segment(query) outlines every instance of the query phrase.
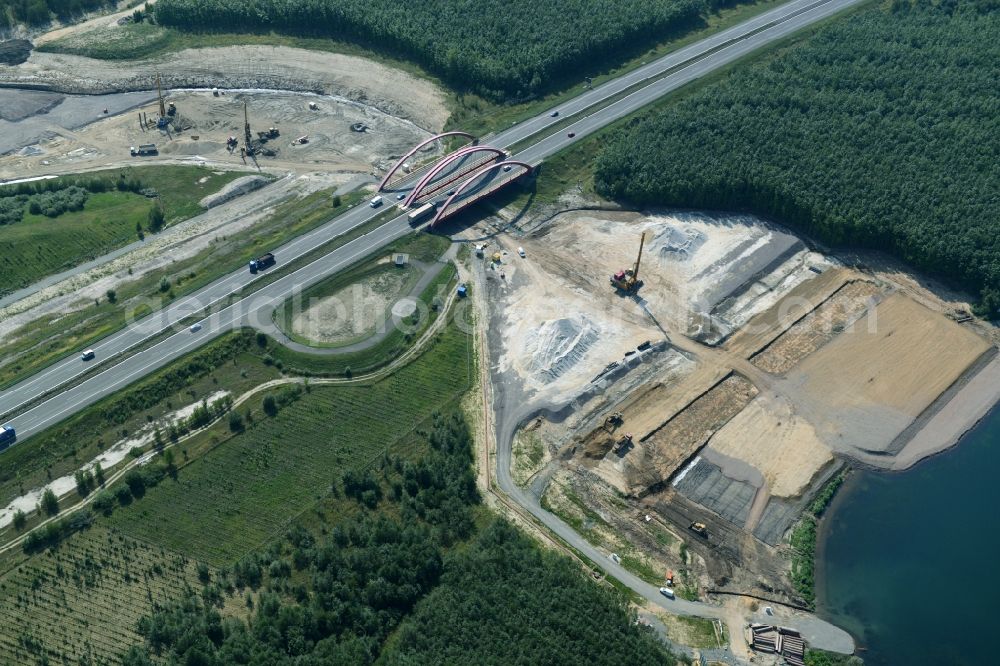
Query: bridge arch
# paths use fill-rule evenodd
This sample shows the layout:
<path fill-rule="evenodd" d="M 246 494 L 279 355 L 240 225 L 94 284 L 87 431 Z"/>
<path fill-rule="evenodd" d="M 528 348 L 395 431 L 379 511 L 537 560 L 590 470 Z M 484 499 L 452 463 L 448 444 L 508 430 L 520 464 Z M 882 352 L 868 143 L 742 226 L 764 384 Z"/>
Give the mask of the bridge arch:
<path fill-rule="evenodd" d="M 506 152 L 498 148 L 486 145 L 470 145 L 462 148 L 448 155 L 436 164 L 428 173 L 424 175 L 403 202 L 403 207 L 408 207 L 414 203 L 419 197 L 426 186 L 430 184 L 434 177 L 451 164 L 475 152 L 491 152 L 502 158 L 507 156 Z"/>
<path fill-rule="evenodd" d="M 507 160 L 484 166 L 466 180 L 456 189 L 454 194 L 450 196 L 440 208 L 430 224 L 431 227 L 435 226 L 442 218 L 445 212 L 455 199 L 460 196 L 465 189 L 482 176 L 494 170 L 508 166 L 518 166 L 525 169 L 524 173 L 514 178 L 519 178 L 530 173 L 534 170 L 533 166 L 525 162 L 518 160 Z"/>
<path fill-rule="evenodd" d="M 421 142 L 397 161 L 394 165 L 387 173 L 379 184 L 378 191 L 382 191 L 387 185 L 392 176 L 415 154 L 424 147 L 435 141 L 452 136 L 462 136 L 467 138 L 471 141 L 475 141 L 475 136 L 469 133 L 462 131 L 451 131 L 435 135 Z"/>

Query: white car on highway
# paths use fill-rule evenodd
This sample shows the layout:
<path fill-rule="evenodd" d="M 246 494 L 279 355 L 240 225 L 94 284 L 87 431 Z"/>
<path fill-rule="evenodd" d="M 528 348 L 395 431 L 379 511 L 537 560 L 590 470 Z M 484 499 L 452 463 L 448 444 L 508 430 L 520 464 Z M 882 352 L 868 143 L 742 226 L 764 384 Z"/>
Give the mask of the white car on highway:
<path fill-rule="evenodd" d="M 669 599 L 675 599 L 675 595 L 674 590 L 668 587 L 662 587 L 658 589 L 662 595 Z"/>

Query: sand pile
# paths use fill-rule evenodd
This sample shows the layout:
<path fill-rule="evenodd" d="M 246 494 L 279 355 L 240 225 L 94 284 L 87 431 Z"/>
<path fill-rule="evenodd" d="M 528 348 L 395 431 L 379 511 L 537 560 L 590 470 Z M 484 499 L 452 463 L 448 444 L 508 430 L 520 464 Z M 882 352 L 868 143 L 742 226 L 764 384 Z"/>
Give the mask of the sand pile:
<path fill-rule="evenodd" d="M 528 367 L 540 381 L 547 383 L 558 378 L 578 364 L 582 358 L 598 339 L 601 335 L 594 325 L 578 316 L 547 321 L 530 333 L 525 344 L 525 351 L 529 359 Z"/>

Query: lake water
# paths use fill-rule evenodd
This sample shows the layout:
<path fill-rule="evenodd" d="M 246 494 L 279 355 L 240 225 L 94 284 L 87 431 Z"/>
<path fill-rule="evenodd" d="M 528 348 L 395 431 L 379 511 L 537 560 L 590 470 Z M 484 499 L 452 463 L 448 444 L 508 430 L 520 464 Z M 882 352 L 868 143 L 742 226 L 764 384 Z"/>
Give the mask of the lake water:
<path fill-rule="evenodd" d="M 869 666 L 931 666 L 1000 664 L 995 616 L 1000 597 L 1000 410 L 996 408 L 952 450 L 917 465 L 913 470 L 898 474 L 855 473 L 837 496 L 826 518 L 819 550 L 819 604 L 821 613 L 851 632 L 866 650 L 859 652 Z"/>

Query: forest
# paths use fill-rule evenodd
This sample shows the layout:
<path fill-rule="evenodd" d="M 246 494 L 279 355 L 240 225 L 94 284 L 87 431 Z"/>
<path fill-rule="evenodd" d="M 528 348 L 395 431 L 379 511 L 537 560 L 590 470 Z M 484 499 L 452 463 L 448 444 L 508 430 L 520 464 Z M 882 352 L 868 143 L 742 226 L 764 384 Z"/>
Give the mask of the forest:
<path fill-rule="evenodd" d="M 503 520 L 494 518 L 477 530 L 477 516 L 483 518 L 471 465 L 473 441 L 468 427 L 460 413 L 436 416 L 427 437 L 429 452 L 414 462 L 387 454 L 368 470 L 335 475 L 330 489 L 333 495 L 355 504 L 357 510 L 335 527 L 318 533 L 296 522 L 272 545 L 210 575 L 205 569 L 202 590 L 139 620 L 144 645 L 131 647 L 122 660 L 126 666 L 143 666 L 161 662 L 184 664 L 370 664 L 376 662 L 419 664 L 458 663 L 670 663 L 671 657 L 651 633 L 635 625 L 618 593 L 592 583 L 579 567 L 566 558 L 545 552 Z M 249 609 L 246 621 L 234 615 L 224 600 L 234 597 Z"/>
<path fill-rule="evenodd" d="M 67 20 L 92 10 L 105 6 L 111 6 L 115 4 L 106 0 L 0 0 L 0 28 L 10 27 L 18 23 L 23 23 L 34 26 L 46 24 L 52 19 L 53 15 L 61 20 Z"/>
<path fill-rule="evenodd" d="M 650 112 L 610 135 L 596 165 L 595 186 L 603 195 L 644 206 L 660 205 L 749 211 L 772 217 L 827 244 L 882 250 L 979 297 L 979 314 L 1000 315 L 1000 195 L 1000 117 L 997 94 L 1000 66 L 1000 5 L 994 0 L 954 1 L 892 0 L 826 26 L 802 42 L 691 93 L 681 101 Z"/>
<path fill-rule="evenodd" d="M 717 0 L 495 0 L 426 0 L 422 2 L 399 2 L 395 0 L 258 0 L 236 3 L 228 0 L 161 0 L 154 6 L 157 23 L 187 30 L 279 32 L 297 35 L 329 37 L 354 43 L 422 65 L 458 89 L 474 92 L 496 101 L 519 101 L 533 97 L 561 83 L 599 74 L 604 64 L 616 64 L 702 22 L 702 17 Z"/>

